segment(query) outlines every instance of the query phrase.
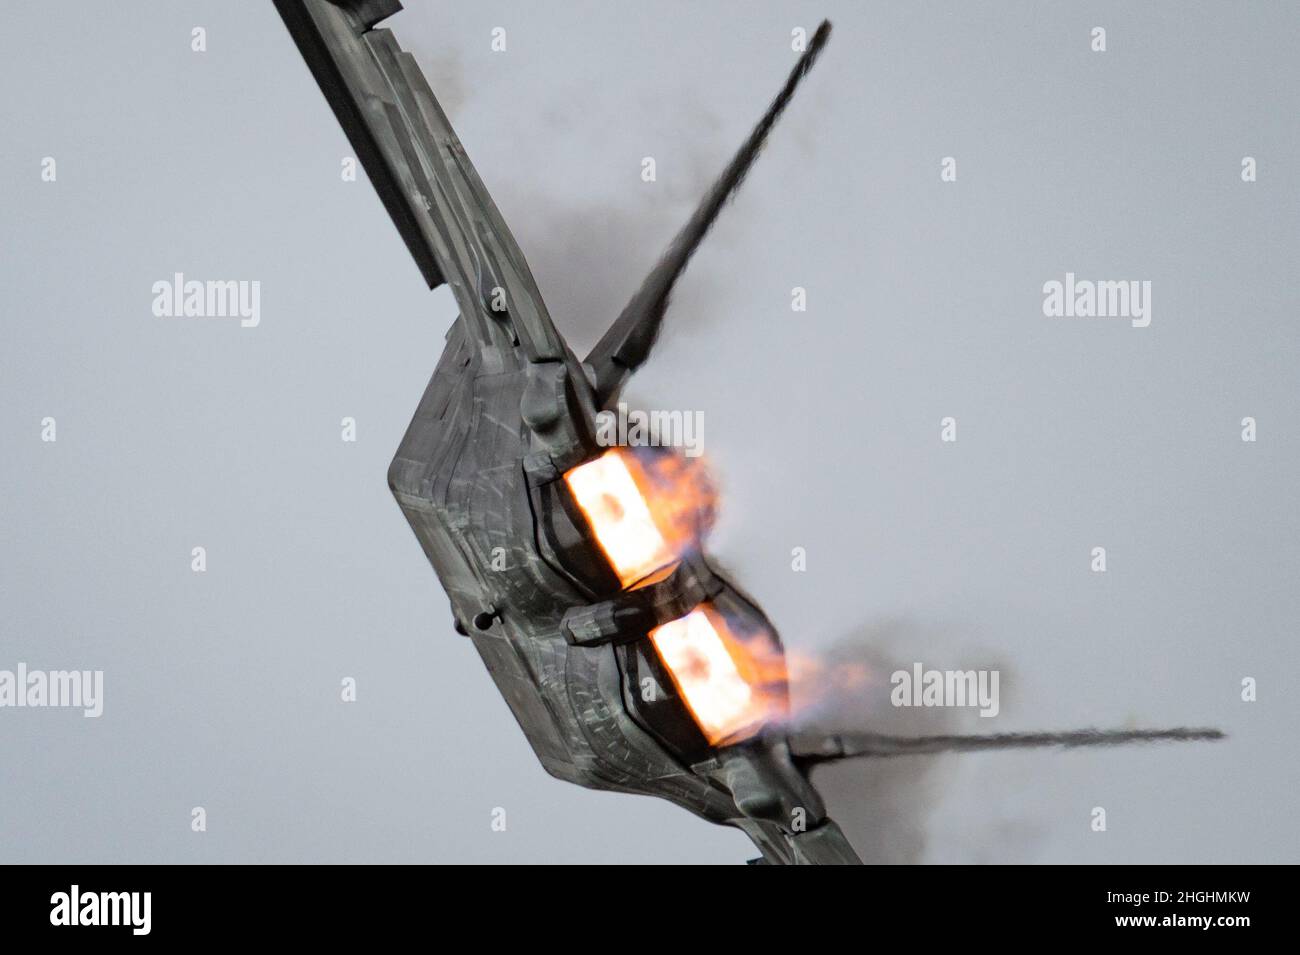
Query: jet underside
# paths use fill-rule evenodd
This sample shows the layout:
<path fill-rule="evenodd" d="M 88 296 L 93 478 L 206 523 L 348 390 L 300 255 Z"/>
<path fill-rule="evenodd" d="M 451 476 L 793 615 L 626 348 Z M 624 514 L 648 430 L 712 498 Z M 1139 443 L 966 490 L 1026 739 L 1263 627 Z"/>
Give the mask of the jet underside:
<path fill-rule="evenodd" d="M 809 779 L 810 767 L 828 759 L 1005 745 L 1049 745 L 1071 741 L 1044 733 L 1018 743 L 1003 737 L 903 740 L 861 734 L 801 740 L 775 725 L 724 738 L 712 737 L 648 635 L 705 605 L 749 641 L 762 639 L 769 654 L 781 654 L 780 637 L 757 605 L 718 573 L 698 545 L 685 549 L 658 573 L 633 585 L 621 580 L 566 482 L 566 473 L 609 452 L 594 440 L 594 420 L 648 355 L 661 325 L 674 283 L 727 200 L 734 194 L 779 116 L 829 37 L 829 23 L 820 26 L 771 106 L 638 292 L 586 360 L 578 361 L 553 324 L 523 255 L 415 62 L 379 23 L 402 8 L 395 0 L 275 0 L 278 10 L 429 286 L 448 285 L 460 308 L 439 361 L 388 472 L 390 487 L 450 600 L 454 630 L 470 638 L 533 749 L 550 775 L 588 787 L 664 797 L 710 821 L 743 828 L 771 864 L 858 862 Z"/>

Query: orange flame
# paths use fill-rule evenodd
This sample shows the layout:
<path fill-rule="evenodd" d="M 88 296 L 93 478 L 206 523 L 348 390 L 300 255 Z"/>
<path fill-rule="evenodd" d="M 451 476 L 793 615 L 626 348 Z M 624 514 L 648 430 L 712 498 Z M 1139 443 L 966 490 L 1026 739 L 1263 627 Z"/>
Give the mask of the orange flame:
<path fill-rule="evenodd" d="M 650 639 L 709 744 L 734 741 L 752 735 L 765 724 L 783 718 L 786 712 L 786 673 L 782 655 L 768 633 L 760 633 L 742 640 L 729 626 L 721 613 L 708 602 L 684 616 L 651 630 Z"/>
<path fill-rule="evenodd" d="M 679 559 L 687 551 L 696 548 L 713 512 L 714 493 L 702 469 L 675 455 L 638 456 L 624 449 L 614 449 L 565 473 L 565 482 L 625 589 Z"/>
<path fill-rule="evenodd" d="M 566 484 L 625 590 L 662 578 L 685 554 L 697 548 L 712 521 L 717 495 L 701 463 L 673 454 L 640 454 L 618 447 L 565 473 Z M 738 620 L 734 624 L 710 601 L 650 631 L 650 640 L 697 724 L 711 745 L 734 742 L 754 734 L 765 724 L 784 718 L 787 711 L 787 675 L 784 656 L 773 635 L 764 628 L 748 633 Z"/>

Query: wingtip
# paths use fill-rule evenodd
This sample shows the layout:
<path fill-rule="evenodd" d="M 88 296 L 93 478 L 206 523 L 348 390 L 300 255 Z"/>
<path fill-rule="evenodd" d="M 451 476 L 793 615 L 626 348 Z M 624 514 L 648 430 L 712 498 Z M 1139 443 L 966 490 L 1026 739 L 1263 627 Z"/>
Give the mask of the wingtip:
<path fill-rule="evenodd" d="M 832 25 L 830 19 L 823 19 L 815 31 L 800 59 L 805 68 L 811 68 L 812 63 L 817 59 L 829 40 L 832 32 Z"/>

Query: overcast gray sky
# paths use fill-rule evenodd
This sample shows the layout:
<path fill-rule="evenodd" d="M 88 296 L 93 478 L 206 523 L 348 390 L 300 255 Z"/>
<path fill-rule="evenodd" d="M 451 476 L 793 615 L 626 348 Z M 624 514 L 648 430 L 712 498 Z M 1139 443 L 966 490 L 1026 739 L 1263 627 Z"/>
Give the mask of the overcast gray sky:
<path fill-rule="evenodd" d="M 412 3 L 387 24 L 418 58 L 530 260 L 557 324 L 582 353 L 614 315 L 784 79 L 792 28 L 834 19 L 831 45 L 679 288 L 659 351 L 628 393 L 645 407 L 703 411 L 706 450 L 725 494 L 713 550 L 798 649 L 867 661 L 878 679 L 836 715 L 873 726 L 972 731 L 1215 724 L 1232 736 L 1222 744 L 1104 751 L 927 757 L 839 768 L 821 777 L 834 810 L 869 862 L 1297 862 L 1297 571 L 1300 567 L 1297 282 L 1300 152 L 1300 12 L 1291 4 L 781 3 Z M 0 7 L 0 79 L 8 92 L 0 147 L 5 341 L 0 351 L 0 668 L 103 669 L 105 713 L 0 708 L 0 861 L 737 862 L 756 854 L 745 838 L 655 799 L 583 791 L 544 774 L 468 642 L 452 633 L 446 599 L 384 483 L 387 465 L 438 357 L 455 309 L 448 289 L 428 292 L 368 183 L 340 180 L 348 144 L 269 3 L 59 4 Z M 1001 669 L 1000 716 L 891 712 L 880 681 L 913 663 Z M 261 324 L 154 317 L 151 286 L 173 275 L 261 282 Z M 1070 272 L 1082 279 L 1151 281 L 1151 323 L 1045 317 L 1042 286 Z M 357 702 L 339 702 L 342 678 L 357 680 Z M 658 182 L 640 181 L 644 156 L 656 157 Z M 791 312 L 792 287 L 807 289 L 808 311 Z M 342 417 L 356 418 L 358 441 L 340 441 Z M 807 549 L 807 572 L 791 572 L 791 548 Z M 492 28 L 507 29 L 507 52 L 490 51 Z M 207 572 L 191 572 L 193 547 L 207 548 Z M 940 442 L 940 419 L 952 416 L 958 441 Z M 207 832 L 190 831 L 194 806 L 207 809 Z M 1258 701 L 1240 700 L 1244 677 L 1258 680 Z M 956 158 L 956 182 L 940 181 L 943 157 Z M 1245 416 L 1257 419 L 1258 441 L 1240 440 Z M 44 417 L 57 419 L 57 442 L 40 440 Z M 1089 569 L 1095 546 L 1107 550 L 1106 573 Z M 1107 809 L 1107 832 L 1089 829 L 1096 806 Z M 490 829 L 493 807 L 507 809 L 507 831 Z M 192 28 L 206 28 L 207 51 L 191 50 Z"/>

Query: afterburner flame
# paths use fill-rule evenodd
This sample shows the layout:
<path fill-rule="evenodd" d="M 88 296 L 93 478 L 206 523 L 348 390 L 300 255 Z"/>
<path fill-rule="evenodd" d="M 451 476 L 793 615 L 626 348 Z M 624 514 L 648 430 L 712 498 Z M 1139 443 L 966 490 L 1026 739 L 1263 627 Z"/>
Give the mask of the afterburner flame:
<path fill-rule="evenodd" d="M 702 471 L 671 455 L 643 459 L 624 449 L 614 449 L 567 472 L 564 480 L 625 589 L 679 559 L 687 550 L 698 546 L 699 537 L 712 512 L 713 492 Z"/>
<path fill-rule="evenodd" d="M 731 630 L 722 614 L 707 602 L 685 616 L 662 625 L 649 633 L 652 643 L 670 673 L 682 697 L 709 743 L 732 742 L 753 734 L 765 724 L 784 718 L 786 710 L 785 669 L 781 654 L 768 634 L 758 633 L 744 640 Z"/>
<path fill-rule="evenodd" d="M 714 513 L 715 497 L 712 484 L 700 463 L 670 454 L 638 454 L 625 449 L 614 449 L 565 473 L 566 484 L 625 590 L 663 577 L 690 551 L 698 549 Z M 706 602 L 687 614 L 651 630 L 649 637 L 689 711 L 711 745 L 734 742 L 756 733 L 763 725 L 785 718 L 787 706 L 787 679 L 783 653 L 773 635 L 764 626 L 746 625 L 748 619 L 732 621 L 712 602 Z"/>

